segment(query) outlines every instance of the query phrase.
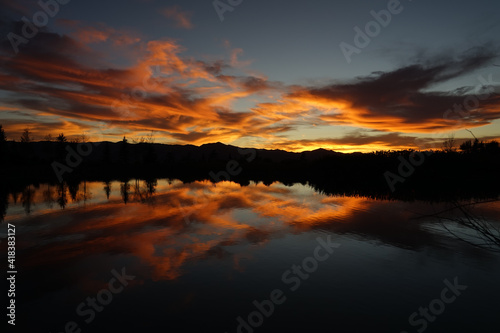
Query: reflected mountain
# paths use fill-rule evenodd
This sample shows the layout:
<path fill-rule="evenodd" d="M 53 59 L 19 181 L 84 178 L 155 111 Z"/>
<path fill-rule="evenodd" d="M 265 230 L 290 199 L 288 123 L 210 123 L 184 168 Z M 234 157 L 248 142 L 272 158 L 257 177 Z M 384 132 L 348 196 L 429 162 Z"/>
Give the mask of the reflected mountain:
<path fill-rule="evenodd" d="M 3 195 L 9 198 L 5 221 L 23 228 L 17 244 L 24 269 L 19 282 L 24 287 L 19 299 L 37 319 L 37 323 L 49 332 L 73 315 L 75 307 L 85 298 L 106 287 L 110 270 L 125 267 L 127 272 L 136 276 L 119 302 L 113 303 L 120 314 L 126 308 L 136 306 L 141 298 L 150 301 L 141 310 L 152 312 L 156 318 L 170 309 L 168 320 L 177 325 L 183 323 L 191 329 L 199 324 L 188 320 L 193 314 L 218 318 L 212 325 L 224 327 L 248 307 L 259 292 L 282 288 L 281 274 L 313 253 L 318 238 L 330 237 L 342 245 L 329 260 L 324 263 L 298 293 L 288 295 L 292 302 L 310 298 L 323 303 L 319 309 L 327 308 L 332 299 L 352 300 L 354 289 L 363 289 L 362 277 L 369 275 L 370 285 L 361 298 L 357 297 L 352 308 L 344 301 L 334 309 L 339 314 L 348 306 L 350 313 L 358 313 L 363 307 L 383 303 L 378 292 L 368 297 L 373 284 L 385 286 L 384 296 L 392 305 L 385 304 L 395 314 L 402 305 L 402 322 L 416 305 L 400 299 L 400 292 L 407 292 L 408 282 L 428 299 L 436 290 L 426 289 L 434 277 L 438 282 L 459 270 L 472 271 L 471 275 L 479 279 L 483 266 L 489 273 L 483 276 L 500 276 L 499 259 L 489 251 L 478 249 L 437 228 L 441 224 L 433 217 L 414 220 L 420 216 L 433 214 L 450 208 L 452 203 L 409 202 L 353 196 L 335 196 L 319 193 L 310 186 L 297 184 L 290 186 L 275 182 L 269 185 L 252 182 L 246 186 L 233 182 L 196 181 L 189 183 L 171 179 L 132 179 L 124 181 L 92 182 L 30 185 L 20 191 L 22 200 L 14 201 L 15 195 Z M 500 226 L 500 203 L 496 201 L 477 206 L 476 213 Z M 491 283 L 473 281 L 479 298 L 492 291 Z M 122 329 L 131 325 L 128 321 L 117 323 L 109 310 L 99 315 L 109 326 L 111 320 Z M 40 303 L 61 310 L 61 316 L 47 316 Z M 489 314 L 494 307 L 489 302 L 481 303 L 477 310 Z M 461 218 L 461 212 L 449 211 L 450 216 Z M 222 301 L 210 307 L 215 296 Z M 51 279 L 28 278 L 46 276 L 49 271 Z M 29 198 L 30 212 L 25 208 Z M 58 295 L 64 295 L 64 301 L 59 301 Z M 338 321 L 348 320 L 336 315 Z M 232 300 L 237 292 L 238 301 Z"/>
<path fill-rule="evenodd" d="M 60 156 L 60 143 L 50 142 L 34 142 L 22 144 L 17 142 L 6 142 L 6 163 L 0 164 L 0 173 L 6 175 L 4 182 L 7 187 L 40 183 L 55 183 L 66 181 L 72 193 L 72 184 L 84 181 L 97 181 L 108 182 L 118 180 L 168 178 L 189 182 L 207 180 L 216 183 L 222 181 L 232 181 L 245 186 L 254 181 L 269 185 L 277 181 L 289 185 L 298 183 L 311 185 L 319 192 L 334 195 L 362 196 L 384 199 L 448 201 L 472 198 L 495 199 L 500 196 L 500 147 L 494 142 L 466 146 L 460 151 L 381 151 L 370 153 L 355 153 L 345 154 L 323 149 L 298 153 L 275 150 L 241 148 L 220 143 L 206 144 L 199 147 L 190 145 L 183 146 L 146 143 L 130 144 L 125 140 L 118 143 L 103 142 L 83 144 L 65 143 L 66 150 L 74 153 Z M 90 151 L 84 156 L 74 155 L 79 151 Z"/>
<path fill-rule="evenodd" d="M 184 234 L 190 238 L 189 248 L 195 247 L 203 252 L 192 252 L 186 257 L 185 249 L 175 255 L 185 258 L 208 255 L 206 251 L 221 253 L 220 248 L 242 244 L 263 244 L 273 238 L 315 230 L 355 236 L 360 239 L 374 241 L 393 246 L 416 251 L 425 248 L 438 248 L 451 241 L 426 226 L 438 220 L 432 219 L 414 222 L 412 218 L 449 208 L 450 203 L 431 204 L 424 202 L 406 202 L 390 200 L 379 200 L 363 197 L 329 196 L 318 194 L 313 188 L 301 185 L 287 186 L 277 183 L 268 186 L 254 183 L 246 186 L 230 182 L 213 183 L 206 181 L 202 182 L 184 183 L 177 180 L 136 180 L 103 183 L 85 182 L 68 186 L 64 184 L 57 185 L 29 186 L 23 190 L 21 203 L 26 215 L 41 214 L 34 223 L 45 226 L 51 233 L 60 234 L 86 235 L 93 244 L 92 248 L 98 251 L 97 243 L 92 238 L 92 230 L 99 230 L 99 242 L 107 243 L 118 235 L 139 235 L 144 227 L 167 229 L 181 239 Z M 489 202 L 488 210 L 484 212 L 492 221 L 500 221 L 499 203 Z M 207 235 L 214 233 L 216 240 L 207 242 L 194 237 L 193 232 Z M 58 225 L 58 216 L 69 217 L 73 223 Z M 56 256 L 54 252 L 50 255 L 37 251 L 41 257 L 34 261 L 43 265 L 44 257 Z M 18 205 L 13 201 L 8 204 L 7 216 L 10 210 L 15 211 Z M 79 238 L 74 245 L 82 249 L 88 245 Z M 53 209 L 56 202 L 60 209 L 78 208 L 67 212 Z M 464 216 L 458 211 L 453 217 L 458 220 Z M 107 217 L 94 221 L 94 215 Z M 133 244 L 142 244 L 142 240 L 135 240 Z M 69 249 L 59 249 L 55 252 L 65 252 Z M 155 244 L 148 240 L 146 244 Z M 165 272 L 158 275 L 169 275 Z"/>

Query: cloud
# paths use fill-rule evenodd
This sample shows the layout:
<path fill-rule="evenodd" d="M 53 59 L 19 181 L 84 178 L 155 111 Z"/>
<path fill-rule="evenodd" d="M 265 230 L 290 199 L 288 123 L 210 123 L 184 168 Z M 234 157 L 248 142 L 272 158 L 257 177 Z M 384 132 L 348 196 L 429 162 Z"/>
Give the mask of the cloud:
<path fill-rule="evenodd" d="M 297 151 L 312 150 L 320 148 L 331 149 L 343 152 L 352 152 L 356 151 L 365 152 L 369 152 L 386 149 L 418 149 L 417 140 L 417 136 L 405 135 L 401 133 L 391 133 L 375 132 L 353 133 L 337 138 L 306 139 L 296 140 L 287 140 L 277 141 L 272 144 L 278 148 L 290 151 Z M 426 140 L 421 138 L 419 140 Z"/>
<path fill-rule="evenodd" d="M 103 132 L 108 140 L 154 131 L 159 137 L 158 142 L 202 144 L 219 141 L 230 144 L 246 138 L 260 148 L 282 148 L 297 151 L 322 147 L 345 151 L 356 149 L 372 150 L 414 147 L 410 141 L 416 134 L 448 130 L 459 123 L 454 119 L 460 117 L 462 127 L 482 126 L 500 118 L 500 96 L 494 92 L 481 97 L 478 104 L 464 118 L 458 110 L 443 115 L 456 105 L 472 101 L 478 92 L 470 87 L 462 87 L 451 92 L 435 91 L 435 86 L 472 73 L 493 63 L 497 53 L 493 47 L 472 49 L 463 55 L 422 58 L 416 63 L 385 72 L 378 72 L 348 81 L 311 85 L 289 85 L 271 80 L 263 74 L 250 73 L 244 69 L 250 62 L 237 60 L 244 50 L 233 49 L 226 43 L 227 57 L 205 60 L 184 56 L 186 50 L 178 41 L 171 39 L 144 41 L 132 34 L 130 42 L 119 38 L 128 34 L 103 25 L 92 26 L 80 21 L 60 21 L 65 27 L 73 30 L 70 36 L 41 31 L 15 55 L 7 42 L 0 45 L 0 89 L 2 93 L 2 107 L 16 109 L 32 115 L 32 119 L 11 116 L 8 126 L 15 130 L 30 125 L 36 135 L 46 135 L 47 127 L 32 128 L 34 119 L 42 123 L 53 122 L 56 116 L 65 123 L 54 127 L 54 134 L 64 131 L 75 133 L 87 131 L 91 138 L 103 139 Z M 303 128 L 338 126 L 352 126 L 379 132 L 329 138 L 321 137 L 298 141 L 298 134 Z M 105 63 L 108 54 L 134 59 L 131 64 L 119 67 Z M 103 42 L 110 52 L 101 53 Z"/>
<path fill-rule="evenodd" d="M 83 29 L 79 31 L 77 35 L 77 39 L 81 41 L 82 43 L 87 44 L 103 42 L 107 41 L 110 37 L 111 35 L 110 31 L 97 30 L 96 28 L 89 28 L 85 30 L 83 30 Z"/>
<path fill-rule="evenodd" d="M 228 60 L 218 59 L 211 61 L 202 61 L 180 56 L 185 49 L 174 40 L 159 40 L 141 43 L 141 51 L 135 65 L 119 69 L 91 62 L 100 57 L 86 44 L 96 41 L 104 41 L 110 38 L 104 29 L 102 34 L 94 34 L 95 30 L 86 29 L 86 38 L 78 38 L 47 32 L 41 32 L 17 54 L 8 53 L 8 45 L 1 50 L 0 89 L 10 94 L 2 101 L 5 106 L 27 110 L 43 121 L 44 117 L 58 116 L 72 123 L 72 131 L 87 129 L 89 123 L 106 123 L 108 128 L 117 128 L 114 132 L 132 134 L 147 131 L 154 131 L 174 142 L 206 143 L 214 141 L 231 142 L 244 136 L 251 136 L 255 128 L 265 128 L 263 135 L 272 136 L 271 122 L 251 112 L 234 112 L 230 106 L 234 101 L 275 88 L 265 77 L 227 76 L 222 73 L 231 67 Z M 18 118 L 19 123 L 26 122 Z"/>
<path fill-rule="evenodd" d="M 450 92 L 432 90 L 435 86 L 473 73 L 492 64 L 498 56 L 497 48 L 490 45 L 472 49 L 459 56 L 446 55 L 438 57 L 421 58 L 418 63 L 409 65 L 386 72 L 377 72 L 348 81 L 312 86 L 302 86 L 298 85 L 286 87 L 279 99 L 273 102 L 259 103 L 252 111 L 275 121 L 287 121 L 292 123 L 300 118 L 310 124 L 350 126 L 389 132 L 418 133 L 430 133 L 468 127 L 477 127 L 489 124 L 494 120 L 500 118 L 500 83 L 492 80 L 492 76 L 476 81 L 477 87 L 462 87 Z M 480 91 L 481 81 L 494 81 L 484 91 Z"/>
<path fill-rule="evenodd" d="M 181 7 L 177 5 L 171 7 L 169 7 L 163 10 L 162 13 L 164 16 L 170 19 L 175 22 L 176 27 L 186 29 L 193 29 L 194 27 L 193 23 L 191 22 L 191 18 L 192 14 L 190 12 L 184 11 L 183 11 Z"/>
<path fill-rule="evenodd" d="M 116 46 L 125 46 L 135 44 L 141 41 L 140 37 L 136 32 L 127 30 L 118 30 L 108 26 L 103 23 L 96 23 L 89 25 L 81 21 L 67 20 L 58 20 L 58 24 L 68 28 L 72 30 L 71 36 L 73 37 L 79 42 L 83 44 L 95 44 L 108 42 Z"/>
<path fill-rule="evenodd" d="M 234 48 L 236 49 L 231 50 L 231 66 L 240 68 L 243 67 L 249 66 L 253 61 L 251 60 L 241 61 L 237 58 L 244 53 L 244 50 L 240 48 Z"/>
<path fill-rule="evenodd" d="M 409 133 L 430 132 L 450 129 L 456 122 L 459 112 L 445 112 L 457 105 L 463 105 L 463 115 L 467 110 L 467 117 L 463 117 L 462 125 L 471 127 L 482 126 L 500 117 L 499 94 L 490 94 L 486 96 L 475 96 L 480 94 L 468 86 L 452 92 L 431 91 L 433 86 L 465 75 L 492 64 L 498 53 L 493 49 L 477 48 L 458 58 L 449 57 L 428 60 L 420 64 L 409 65 L 390 72 L 378 72 L 366 77 L 359 78 L 349 83 L 338 83 L 317 87 L 297 87 L 285 97 L 289 100 L 322 110 L 321 119 L 331 124 L 345 124 L 380 130 L 405 132 Z M 496 82 L 495 87 L 497 92 L 500 84 Z M 465 103 L 471 107 L 465 111 Z"/>

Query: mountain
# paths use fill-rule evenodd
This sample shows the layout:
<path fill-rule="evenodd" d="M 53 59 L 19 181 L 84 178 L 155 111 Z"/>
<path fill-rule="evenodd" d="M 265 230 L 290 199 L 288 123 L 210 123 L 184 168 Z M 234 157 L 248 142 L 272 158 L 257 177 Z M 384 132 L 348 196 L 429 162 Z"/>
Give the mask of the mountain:
<path fill-rule="evenodd" d="M 180 179 L 186 182 L 201 180 L 217 182 L 226 180 L 236 182 L 243 186 L 247 185 L 252 181 L 268 184 L 278 181 L 285 184 L 306 183 L 326 193 L 376 196 L 386 198 L 412 199 L 418 197 L 438 200 L 444 197 L 467 198 L 474 196 L 494 197 L 500 195 L 500 150 L 498 146 L 461 152 L 429 151 L 425 152 L 405 151 L 382 151 L 371 153 L 354 153 L 346 154 L 324 149 L 319 149 L 297 153 L 278 150 L 243 148 L 217 142 L 200 146 L 141 143 L 137 144 L 102 142 L 84 144 L 49 142 L 5 142 L 0 149 L 0 185 L 17 186 L 24 183 L 63 182 L 73 182 L 81 180 L 96 180 L 100 181 L 161 178 Z"/>
<path fill-rule="evenodd" d="M 231 145 L 227 145 L 219 142 L 215 143 L 204 144 L 200 146 L 188 145 L 175 145 L 152 143 L 125 144 L 121 142 L 113 143 L 105 141 L 92 143 L 92 153 L 84 157 L 88 162 L 106 160 L 110 162 L 119 162 L 122 158 L 120 151 L 127 150 L 127 160 L 132 163 L 142 161 L 148 153 L 156 155 L 155 161 L 162 163 L 170 161 L 175 163 L 188 160 L 198 162 L 213 160 L 224 160 L 228 161 L 234 159 L 239 160 L 242 156 L 241 152 L 250 149 L 256 151 L 256 157 L 269 162 L 280 163 L 289 160 L 298 160 L 302 159 L 315 160 L 340 154 L 330 150 L 322 149 L 300 153 L 289 152 L 282 150 L 270 150 L 264 149 L 243 148 Z M 27 145 L 17 142 L 7 142 L 7 151 L 15 153 L 22 153 L 24 157 L 34 161 L 51 162 L 60 158 L 61 153 L 66 156 L 69 153 L 68 148 L 77 151 L 78 144 L 70 143 L 63 144 L 62 148 L 60 143 L 54 142 L 32 142 Z"/>

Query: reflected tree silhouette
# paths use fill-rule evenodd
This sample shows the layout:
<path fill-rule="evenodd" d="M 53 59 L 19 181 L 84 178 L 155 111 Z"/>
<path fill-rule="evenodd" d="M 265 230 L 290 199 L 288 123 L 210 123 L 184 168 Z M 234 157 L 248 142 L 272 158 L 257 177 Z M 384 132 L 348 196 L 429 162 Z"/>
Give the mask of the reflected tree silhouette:
<path fill-rule="evenodd" d="M 85 179 L 83 182 L 83 187 L 80 193 L 81 197 L 83 200 L 84 204 L 86 204 L 87 200 L 93 199 L 92 198 L 92 194 L 88 188 L 87 186 L 87 182 Z"/>
<path fill-rule="evenodd" d="M 133 201 L 145 202 L 144 201 L 145 197 L 141 190 L 141 186 L 140 181 L 141 180 L 135 179 L 135 181 L 133 189 L 133 197 L 132 195 Z"/>
<path fill-rule="evenodd" d="M 157 179 L 148 179 L 150 180 L 146 180 L 146 185 L 148 193 L 151 196 L 153 196 L 156 191 L 156 186 L 157 188 L 158 183 Z"/>
<path fill-rule="evenodd" d="M 0 222 L 1 224 L 4 220 L 8 207 L 8 192 L 3 190 L 1 190 L 0 193 Z"/>
<path fill-rule="evenodd" d="M 47 184 L 47 188 L 44 190 L 42 194 L 44 202 L 45 203 L 47 207 L 52 208 L 55 202 L 56 202 L 55 195 L 54 187 L 49 184 Z"/>
<path fill-rule="evenodd" d="M 149 180 L 145 180 L 146 194 L 146 201 L 150 204 L 154 203 L 155 198 L 156 188 L 158 184 L 157 179 L 147 179 Z"/>
<path fill-rule="evenodd" d="M 150 179 L 142 181 L 138 179 L 136 179 L 133 187 L 133 191 L 132 200 L 136 202 L 147 203 L 152 203 L 154 198 L 154 194 L 156 191 L 157 179 Z"/>
<path fill-rule="evenodd" d="M 35 196 L 35 190 L 31 188 L 33 187 L 30 185 L 23 190 L 21 194 L 21 198 L 22 206 L 23 206 L 26 213 L 28 216 L 32 211 L 31 207 L 33 203 Z"/>
<path fill-rule="evenodd" d="M 105 186 L 104 185 L 104 189 L 106 196 L 107 200 L 109 200 L 110 195 L 112 188 L 111 182 L 109 181 L 104 182 Z"/>
<path fill-rule="evenodd" d="M 70 195 L 72 202 L 74 202 L 78 203 L 82 201 L 86 204 L 86 201 L 92 198 L 92 193 L 88 191 L 87 185 L 87 181 L 81 181 L 83 182 L 68 183 L 68 187 Z"/>
<path fill-rule="evenodd" d="M 6 144 L 6 136 L 1 124 L 0 125 L 0 163 L 5 163 L 7 159 Z"/>
<path fill-rule="evenodd" d="M 430 216 L 438 219 L 445 230 L 454 237 L 475 247 L 496 252 L 500 252 L 500 224 L 496 225 L 485 218 L 477 214 L 474 210 L 478 204 L 497 202 L 500 200 L 497 199 L 466 203 L 453 202 L 453 206 L 450 208 L 431 215 Z M 457 211 L 461 213 L 461 217 L 449 216 L 449 213 Z"/>
<path fill-rule="evenodd" d="M 120 191 L 122 198 L 123 202 L 126 204 L 129 202 L 130 186 L 128 179 L 126 182 L 122 182 L 120 185 Z"/>
<path fill-rule="evenodd" d="M 72 201 L 75 202 L 79 202 L 80 200 L 79 196 L 78 195 L 79 187 L 79 183 L 71 182 L 69 183 L 68 184 L 68 190 Z"/>
<path fill-rule="evenodd" d="M 66 206 L 68 202 L 67 193 L 67 187 L 65 182 L 63 182 L 58 185 L 58 189 L 57 194 L 58 194 L 57 203 L 59 204 L 60 208 L 64 209 Z"/>
<path fill-rule="evenodd" d="M 13 204 L 17 204 L 18 200 L 19 200 L 20 192 L 17 191 L 17 189 L 13 189 L 10 194 L 11 194 L 12 200 L 15 203 Z"/>

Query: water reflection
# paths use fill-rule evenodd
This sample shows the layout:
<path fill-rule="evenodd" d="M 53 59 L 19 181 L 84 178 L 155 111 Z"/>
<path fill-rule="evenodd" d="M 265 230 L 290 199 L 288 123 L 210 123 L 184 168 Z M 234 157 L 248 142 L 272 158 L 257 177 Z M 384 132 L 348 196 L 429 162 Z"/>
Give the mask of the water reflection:
<path fill-rule="evenodd" d="M 31 209 L 33 199 L 35 194 L 35 190 L 33 189 L 31 185 L 30 185 L 23 190 L 21 196 L 22 205 L 25 211 L 28 216 L 31 212 L 32 208 Z"/>
<path fill-rule="evenodd" d="M 119 188 L 122 201 L 126 204 L 130 201 L 134 202 L 151 203 L 153 202 L 158 182 L 155 178 L 149 180 L 129 180 L 121 182 L 112 182 L 108 181 L 103 183 L 82 181 L 83 182 L 66 182 L 55 184 L 41 184 L 29 185 L 20 189 L 19 188 L 9 189 L 0 188 L 0 209 L 2 221 L 4 219 L 10 204 L 9 215 L 18 217 L 22 216 L 21 215 L 18 207 L 22 207 L 26 216 L 41 214 L 49 212 L 57 207 L 63 209 L 81 206 L 109 201 L 110 197 L 113 193 L 113 188 Z"/>
<path fill-rule="evenodd" d="M 150 311 L 151 330 L 162 326 L 158 319 L 168 315 L 169 320 L 187 323 L 192 316 L 203 317 L 205 312 L 210 314 L 210 323 L 220 317 L 225 326 L 211 327 L 210 331 L 223 331 L 235 326 L 232 321 L 239 314 L 249 312 L 246 306 L 261 293 L 277 288 L 271 278 L 280 278 L 282 272 L 311 252 L 309 245 L 319 234 L 330 234 L 342 243 L 342 252 L 333 258 L 336 265 L 325 263 L 315 277 L 319 287 L 296 294 L 298 298 L 321 303 L 325 295 L 342 300 L 335 313 L 347 310 L 352 317 L 367 310 L 363 307 L 386 302 L 384 298 L 389 298 L 395 312 L 401 311 L 402 325 L 392 330 L 406 327 L 406 317 L 419 305 L 400 298 L 400 292 L 407 291 L 409 280 L 416 293 L 427 292 L 431 279 L 441 280 L 469 270 L 480 280 L 474 288 L 490 292 L 489 279 L 499 275 L 499 259 L 489 252 L 478 250 L 437 229 L 435 221 L 430 218 L 414 220 L 415 216 L 432 214 L 451 207 L 448 203 L 403 202 L 354 197 L 322 195 L 305 185 L 262 184 L 250 183 L 247 187 L 231 182 L 212 183 L 204 182 L 183 183 L 177 180 L 129 180 L 110 182 L 91 182 L 35 185 L 4 195 L 5 221 L 17 225 L 19 232 L 17 244 L 23 267 L 21 301 L 27 304 L 44 329 L 56 331 L 73 314 L 75 306 L 89 295 L 94 295 L 109 279 L 109 270 L 126 266 L 128 272 L 137 276 L 127 294 L 138 290 L 134 300 L 113 303 L 119 313 L 128 312 L 132 307 L 143 315 Z M 363 285 L 366 272 L 370 272 L 369 280 L 378 282 L 386 291 L 383 298 L 369 289 L 351 309 L 348 302 L 353 296 L 352 291 Z M 492 202 L 480 208 L 481 215 L 498 226 L 500 207 L 499 202 Z M 101 317 L 108 318 L 110 325 L 128 329 L 131 322 L 115 323 L 110 306 Z M 47 315 L 39 308 L 70 309 L 61 317 Z M 291 318 L 298 318 L 303 304 L 288 309 Z M 313 310 L 321 314 L 330 304 L 318 304 Z M 219 298 L 225 302 L 215 307 L 210 302 Z M 436 291 L 430 290 L 424 301 L 431 299 Z M 209 302 L 199 296 L 211 294 Z M 399 309 L 402 301 L 408 308 Z M 482 270 L 492 275 L 481 276 Z M 485 302 L 486 311 L 492 311 Z M 93 328 L 93 332 L 105 331 Z"/>
<path fill-rule="evenodd" d="M 243 243 L 264 244 L 275 238 L 314 230 L 352 235 L 361 239 L 375 241 L 388 245 L 415 250 L 425 247 L 438 247 L 451 240 L 427 226 L 434 221 L 427 219 L 416 221 L 412 220 L 415 215 L 445 209 L 447 204 L 408 203 L 393 201 L 376 200 L 360 197 L 324 196 L 303 185 L 287 186 L 277 183 L 267 186 L 263 184 L 253 184 L 246 186 L 224 181 L 215 185 L 209 182 L 197 182 L 185 184 L 179 181 L 165 180 L 133 180 L 119 182 L 87 182 L 68 184 L 28 186 L 21 193 L 20 205 L 16 193 L 11 193 L 9 201 L 5 203 L 6 221 L 23 221 L 28 226 L 32 225 L 43 226 L 44 238 L 54 246 L 36 250 L 36 264 L 43 264 L 46 257 L 55 258 L 61 253 L 86 252 L 90 248 L 97 253 L 104 251 L 116 251 L 134 254 L 152 267 L 154 279 L 171 279 L 177 277 L 182 263 L 193 258 L 214 255 L 225 255 L 227 247 Z M 495 222 L 500 220 L 498 202 L 493 202 L 482 212 Z M 77 242 L 53 242 L 52 236 L 80 235 Z M 36 220 L 23 217 L 37 215 Z M 72 223 L 58 223 L 68 220 Z M 462 248 L 466 245 L 454 244 Z"/>
<path fill-rule="evenodd" d="M 106 198 L 109 200 L 110 195 L 112 186 L 110 181 L 108 181 L 103 184 L 105 184 L 104 189 L 104 190 L 106 194 Z"/>
<path fill-rule="evenodd" d="M 7 211 L 8 205 L 8 193 L 5 191 L 0 191 L 0 222 L 3 222 L 5 216 Z"/>

